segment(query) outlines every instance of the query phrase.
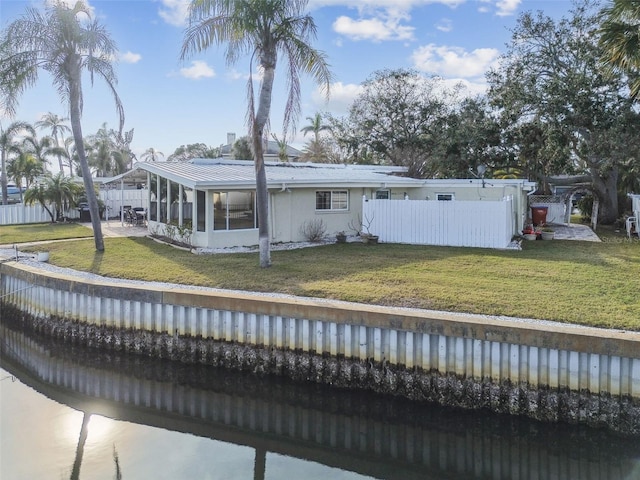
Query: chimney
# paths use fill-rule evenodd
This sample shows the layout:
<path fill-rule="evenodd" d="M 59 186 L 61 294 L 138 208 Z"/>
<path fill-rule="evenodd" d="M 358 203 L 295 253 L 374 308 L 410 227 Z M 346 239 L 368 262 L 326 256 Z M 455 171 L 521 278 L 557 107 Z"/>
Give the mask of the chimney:
<path fill-rule="evenodd" d="M 236 134 L 233 132 L 228 132 L 227 135 L 227 144 L 231 146 L 232 146 L 235 144 L 236 140 Z"/>

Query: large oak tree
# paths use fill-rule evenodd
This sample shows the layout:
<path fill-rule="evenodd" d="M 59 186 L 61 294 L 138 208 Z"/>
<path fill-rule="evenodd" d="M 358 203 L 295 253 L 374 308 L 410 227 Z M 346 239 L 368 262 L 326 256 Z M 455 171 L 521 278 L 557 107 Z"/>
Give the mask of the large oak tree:
<path fill-rule="evenodd" d="M 618 216 L 618 184 L 621 166 L 640 150 L 640 139 L 637 134 L 640 124 L 640 119 L 627 87 L 627 80 L 623 74 L 605 67 L 599 60 L 603 54 L 598 37 L 599 18 L 595 3 L 584 1 L 574 6 L 569 16 L 557 21 L 541 13 L 525 13 L 519 18 L 506 53 L 501 60 L 500 67 L 489 73 L 490 90 L 489 95 L 494 105 L 501 109 L 507 132 L 515 139 L 520 162 L 542 181 L 553 175 L 574 174 L 565 183 L 587 182 L 600 202 L 600 222 L 613 223 Z"/>

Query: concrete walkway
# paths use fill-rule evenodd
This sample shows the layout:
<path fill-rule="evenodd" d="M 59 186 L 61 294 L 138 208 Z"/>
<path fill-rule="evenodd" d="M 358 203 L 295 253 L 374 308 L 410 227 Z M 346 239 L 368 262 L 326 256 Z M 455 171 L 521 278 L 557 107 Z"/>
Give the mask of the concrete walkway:
<path fill-rule="evenodd" d="M 595 242 L 601 242 L 601 240 L 593 231 L 589 226 L 578 224 L 555 224 L 551 225 L 555 232 L 555 239 L 562 240 L 588 241 Z M 104 237 L 140 237 L 148 235 L 148 231 L 146 226 L 132 226 L 116 220 L 102 221 L 102 229 Z M 91 223 L 83 223 L 86 227 L 91 229 Z"/>
<path fill-rule="evenodd" d="M 555 239 L 560 240 L 573 240 L 580 241 L 601 242 L 601 239 L 593 231 L 589 226 L 580 224 L 554 224 L 549 226 L 555 230 Z"/>
<path fill-rule="evenodd" d="M 118 220 L 109 220 L 107 221 L 102 221 L 101 224 L 102 232 L 104 237 L 143 237 L 149 234 L 149 232 L 146 225 L 134 226 L 126 223 L 122 223 Z M 89 222 L 80 224 L 92 230 L 92 224 Z"/>

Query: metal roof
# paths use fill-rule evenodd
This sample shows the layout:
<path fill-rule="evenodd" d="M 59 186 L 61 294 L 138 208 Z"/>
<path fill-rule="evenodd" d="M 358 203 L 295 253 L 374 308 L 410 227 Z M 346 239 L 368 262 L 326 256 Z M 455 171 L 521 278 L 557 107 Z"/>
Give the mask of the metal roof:
<path fill-rule="evenodd" d="M 265 162 L 268 188 L 319 186 L 366 187 L 418 187 L 425 185 L 425 180 L 399 176 L 405 169 L 397 167 L 326 164 Z M 140 162 L 135 164 L 134 168 L 160 175 L 172 181 L 194 189 L 208 189 L 220 187 L 231 188 L 255 188 L 255 174 L 253 161 L 239 161 L 224 159 L 195 159 L 187 162 Z"/>

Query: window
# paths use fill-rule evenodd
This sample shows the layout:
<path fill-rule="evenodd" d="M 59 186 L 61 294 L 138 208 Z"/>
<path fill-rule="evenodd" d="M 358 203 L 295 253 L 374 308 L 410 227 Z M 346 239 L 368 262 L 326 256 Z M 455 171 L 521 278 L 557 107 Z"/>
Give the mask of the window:
<path fill-rule="evenodd" d="M 206 207 L 206 199 L 205 192 L 197 189 L 196 193 L 197 215 L 196 214 L 197 222 L 197 231 L 205 232 L 206 215 L 205 217 Z"/>
<path fill-rule="evenodd" d="M 375 192 L 375 199 L 386 199 L 386 200 L 390 199 L 390 191 L 388 190 L 379 190 Z"/>
<path fill-rule="evenodd" d="M 213 192 L 214 216 L 214 230 L 235 230 L 256 228 L 257 225 L 255 211 L 255 194 L 251 191 L 232 191 L 228 192 Z"/>
<path fill-rule="evenodd" d="M 316 191 L 316 210 L 348 210 L 348 191 Z"/>
<path fill-rule="evenodd" d="M 451 201 L 455 200 L 455 195 L 452 193 L 438 193 L 436 194 L 438 202 L 439 201 Z"/>

